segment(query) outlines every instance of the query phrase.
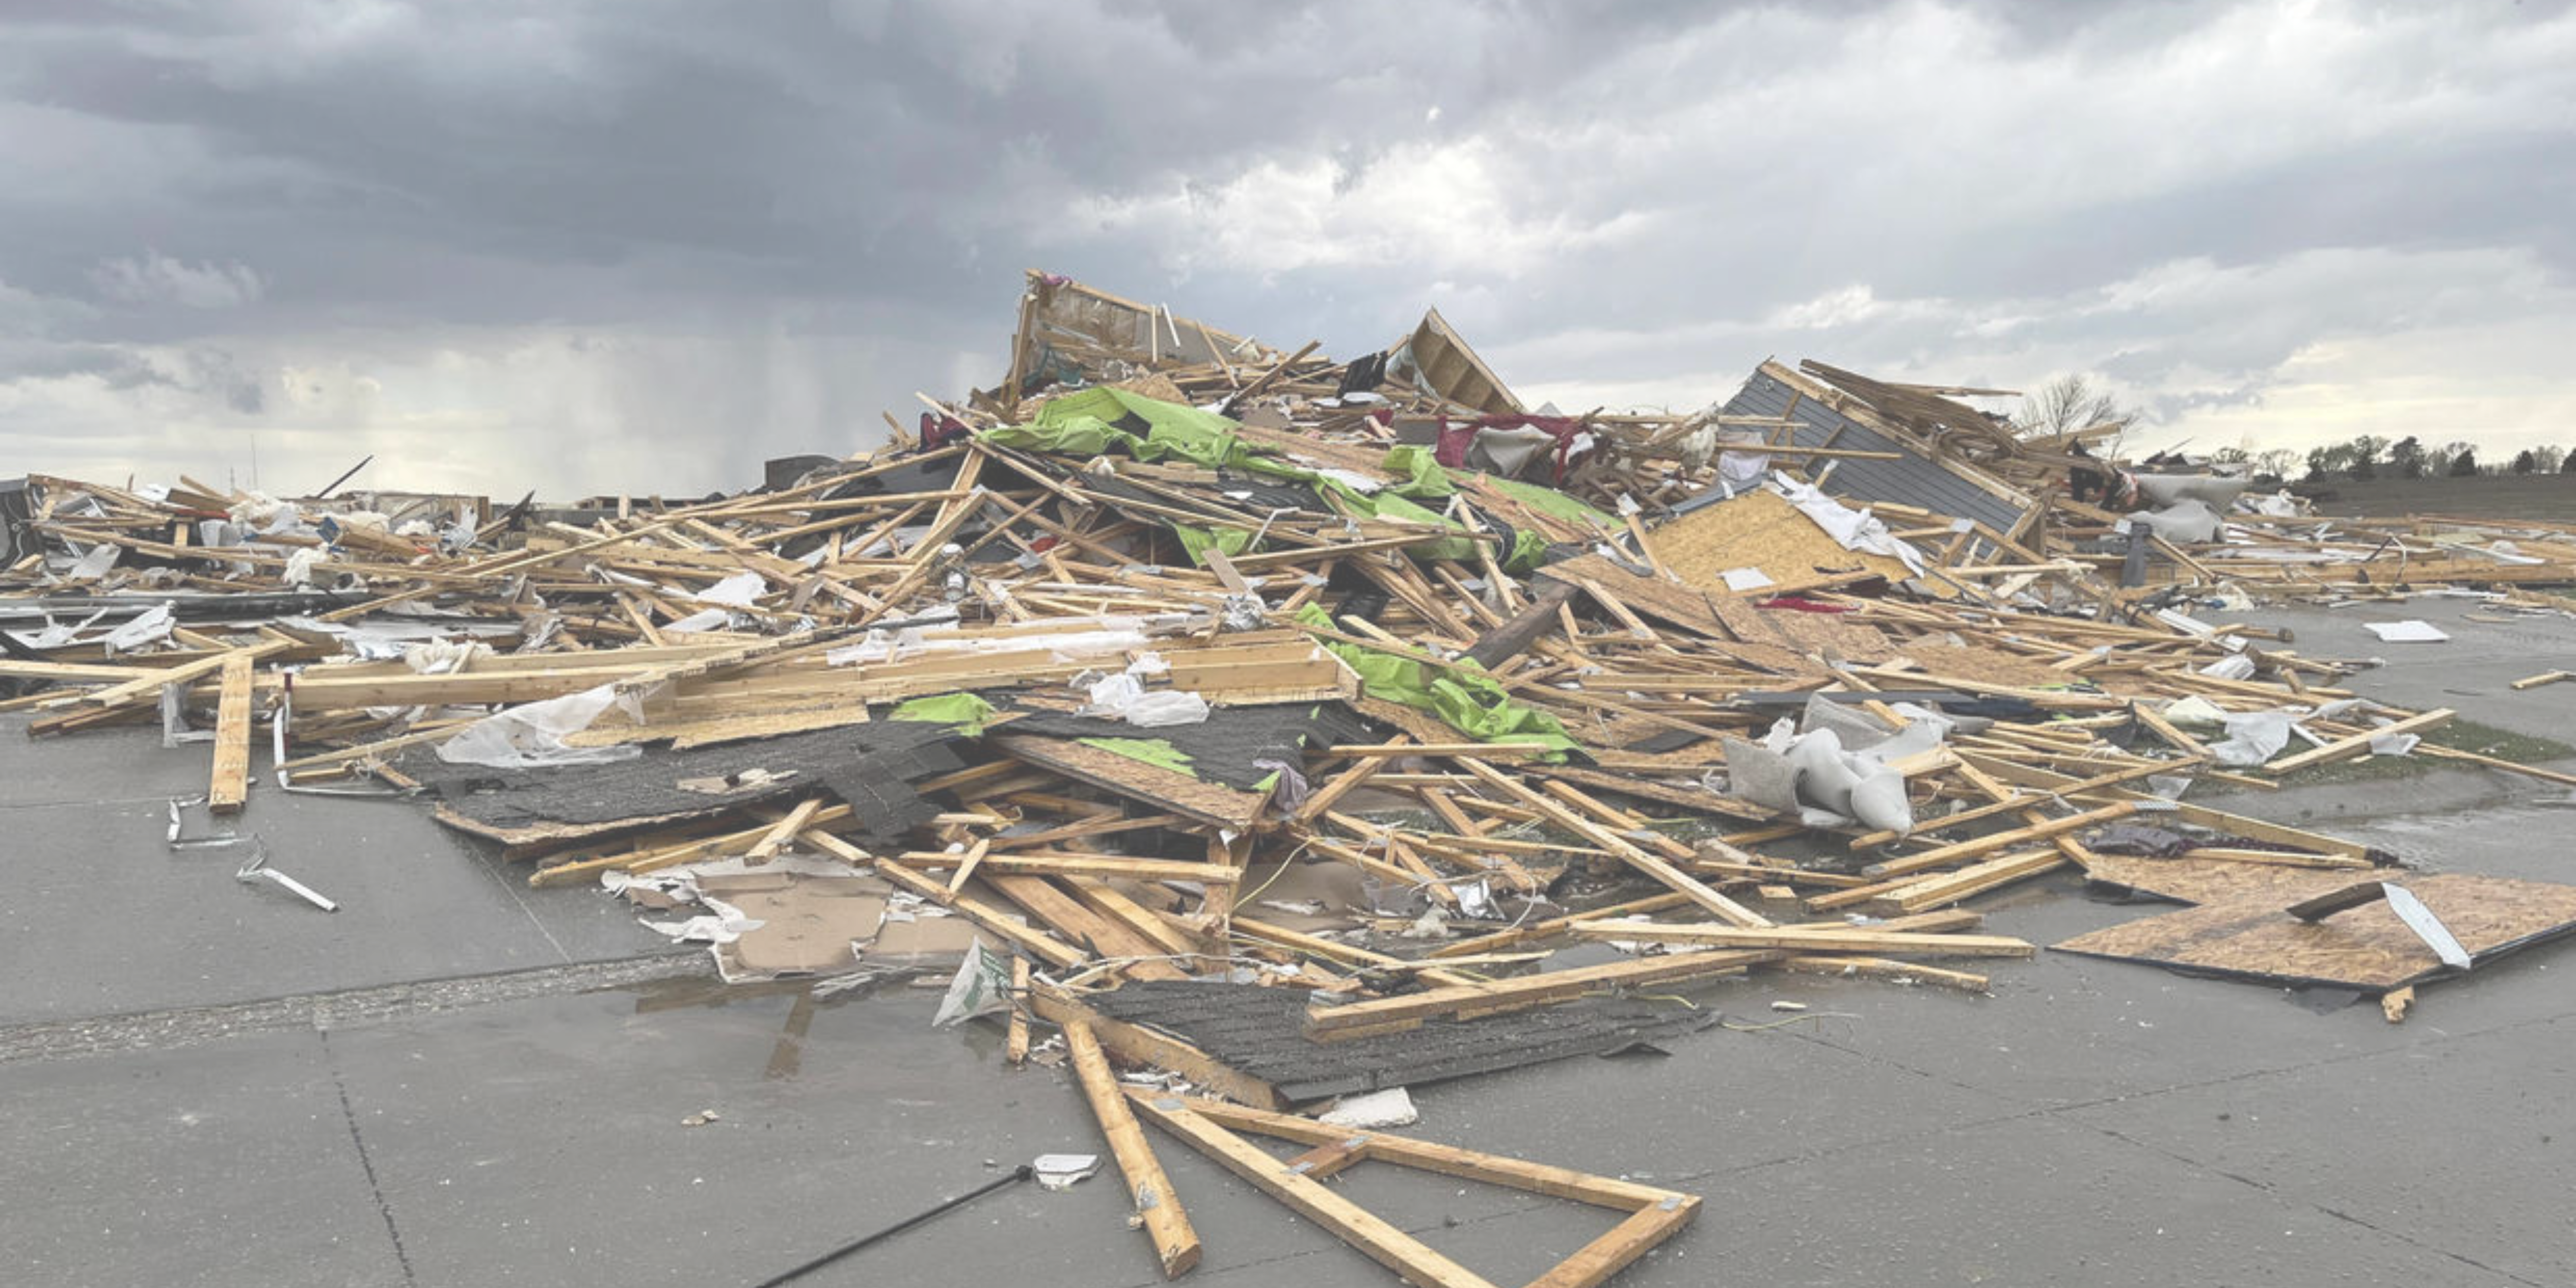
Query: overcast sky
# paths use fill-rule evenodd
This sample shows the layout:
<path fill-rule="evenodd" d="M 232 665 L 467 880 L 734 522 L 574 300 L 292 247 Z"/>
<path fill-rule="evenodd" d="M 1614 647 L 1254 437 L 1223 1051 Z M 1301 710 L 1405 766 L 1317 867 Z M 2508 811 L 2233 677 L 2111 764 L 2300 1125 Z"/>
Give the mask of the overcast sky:
<path fill-rule="evenodd" d="M 2094 372 L 2155 420 L 2154 440 L 2299 447 L 2361 433 L 2576 445 L 2576 20 L 2562 4 L 1899 3 L 1890 5 L 1121 3 L 1114 0 L 774 3 L 11 0 L 0 6 L 0 471 L 247 484 L 309 492 L 372 451 L 368 483 L 489 493 L 696 492 L 754 484 L 768 455 L 860 450 L 916 402 L 1000 379 L 1022 268 L 1043 267 L 1288 347 L 1316 338 L 1340 356 L 1384 346 L 1435 304 L 1531 402 L 1693 407 L 1729 393 L 1763 356 L 1813 357 L 1889 378 L 2030 387 L 2061 371 Z"/>

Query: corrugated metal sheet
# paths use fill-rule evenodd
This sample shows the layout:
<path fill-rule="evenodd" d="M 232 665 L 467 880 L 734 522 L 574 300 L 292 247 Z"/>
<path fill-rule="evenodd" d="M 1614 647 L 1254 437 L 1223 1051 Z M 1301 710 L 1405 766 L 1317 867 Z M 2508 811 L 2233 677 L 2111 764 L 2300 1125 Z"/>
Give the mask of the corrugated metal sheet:
<path fill-rule="evenodd" d="M 1921 507 L 1941 514 L 1974 519 L 1999 532 L 2010 531 L 2022 516 L 2023 508 L 1955 474 L 1906 446 L 1844 415 L 1813 396 L 1792 400 L 1795 390 L 1767 372 L 1758 369 L 1723 410 L 1729 415 L 1776 418 L 1789 413 L 1797 423 L 1791 437 L 1796 446 L 1900 452 L 1905 459 L 1892 461 L 1839 458 L 1822 490 L 1858 503 L 1885 501 Z"/>

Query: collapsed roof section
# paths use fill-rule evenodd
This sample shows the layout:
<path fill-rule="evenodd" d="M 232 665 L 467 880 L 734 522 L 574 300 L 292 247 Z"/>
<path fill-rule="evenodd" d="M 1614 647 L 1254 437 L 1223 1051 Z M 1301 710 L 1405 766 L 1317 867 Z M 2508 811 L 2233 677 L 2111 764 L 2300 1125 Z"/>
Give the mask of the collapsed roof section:
<path fill-rule="evenodd" d="M 1829 493 L 1868 502 L 1894 502 L 1980 523 L 2014 538 L 2040 513 L 2035 498 L 1945 450 L 1923 432 L 1941 426 L 1906 414 L 1914 409 L 1901 402 L 1893 412 L 1855 394 L 1774 361 L 1765 361 L 1723 409 L 1728 416 L 1775 420 L 1782 428 L 1770 440 L 1799 448 L 1873 453 L 1825 460 L 1816 472 L 1818 486 Z M 1901 388 L 1860 382 L 1888 392 Z M 1808 363 L 1809 369 L 1835 370 Z"/>

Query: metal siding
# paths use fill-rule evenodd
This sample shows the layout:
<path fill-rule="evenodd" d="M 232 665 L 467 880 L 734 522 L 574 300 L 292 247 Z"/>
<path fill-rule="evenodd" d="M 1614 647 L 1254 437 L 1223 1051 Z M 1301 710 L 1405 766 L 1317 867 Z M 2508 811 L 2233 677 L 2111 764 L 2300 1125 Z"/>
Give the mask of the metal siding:
<path fill-rule="evenodd" d="M 1816 398 L 1801 398 L 1796 402 L 1791 440 L 1797 446 L 1820 447 L 1840 429 L 1835 447 L 1904 453 L 1900 462 L 1840 458 L 1823 487 L 1829 493 L 1862 502 L 1875 500 L 1917 506 L 1947 515 L 1974 519 L 1998 530 L 2008 530 L 2020 519 L 2020 508 L 1949 472 L 1905 445 L 1845 416 Z M 1758 370 L 1725 408 L 1725 414 L 1777 418 L 1790 407 L 1792 390 L 1780 380 Z"/>

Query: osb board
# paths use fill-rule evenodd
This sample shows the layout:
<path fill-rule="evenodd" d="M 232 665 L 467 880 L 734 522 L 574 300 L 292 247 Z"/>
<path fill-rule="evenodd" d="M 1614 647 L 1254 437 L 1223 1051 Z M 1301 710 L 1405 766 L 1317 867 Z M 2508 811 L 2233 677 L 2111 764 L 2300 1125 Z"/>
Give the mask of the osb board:
<path fill-rule="evenodd" d="M 1157 372 L 1110 383 L 1110 387 L 1126 390 L 1157 400 L 1186 406 L 1193 405 L 1188 395 L 1163 374 Z"/>
<path fill-rule="evenodd" d="M 578 747 L 670 740 L 678 750 L 870 722 L 870 715 L 863 700 L 847 703 L 691 718 L 655 719 L 639 726 L 614 717 L 566 736 L 566 744 Z"/>
<path fill-rule="evenodd" d="M 1118 794 L 1197 820 L 1241 831 L 1253 829 L 1270 794 L 1238 791 L 1076 741 L 1021 735 L 990 739 L 998 749 L 1022 762 L 1061 773 Z"/>
<path fill-rule="evenodd" d="M 1587 579 L 1597 583 L 1631 610 L 1715 639 L 1725 640 L 1730 636 L 1711 611 L 1708 596 L 1694 589 L 1655 578 L 1639 576 L 1598 554 L 1585 554 L 1542 568 L 1538 576 L 1579 586 Z"/>
<path fill-rule="evenodd" d="M 1767 490 L 1758 490 L 1693 511 L 1650 530 L 1647 539 L 1660 561 L 1692 586 L 1722 588 L 1724 571 L 1755 567 L 1779 585 L 1813 585 L 1818 578 L 1863 571 L 1901 582 L 1912 575 L 1900 559 L 1845 549 L 1787 499 Z"/>
<path fill-rule="evenodd" d="M 2014 688 L 2038 688 L 2065 684 L 2072 678 L 2069 673 L 2057 670 L 2026 656 L 1983 645 L 1955 645 L 1912 640 L 1896 651 L 1913 660 L 1930 674 L 1973 680 Z"/>
<path fill-rule="evenodd" d="M 2259 897 L 2272 899 L 2277 906 L 2287 906 L 2325 890 L 2339 888 L 2368 878 L 2371 874 L 2351 869 L 2330 870 L 2258 862 L 2097 854 L 2084 864 L 2090 880 L 2193 905 L 2212 905 Z"/>
<path fill-rule="evenodd" d="M 1388 700 L 1364 697 L 1349 700 L 1350 707 L 1369 718 L 1391 726 L 1414 738 L 1417 742 L 1434 744 L 1461 741 L 1466 736 L 1425 711 Z"/>
<path fill-rule="evenodd" d="M 1809 612 L 1791 609 L 1755 609 L 1790 647 L 1802 653 L 1830 651 L 1849 661 L 1871 662 L 1887 660 L 1894 652 L 1886 636 L 1875 627 L 1849 622 L 1846 614 Z"/>
<path fill-rule="evenodd" d="M 2150 962 L 2189 972 L 2286 984 L 2328 984 L 2382 992 L 2444 973 L 2440 959 L 2380 900 L 2308 924 L 2281 910 L 2298 899 L 2262 894 L 2221 904 L 2191 908 L 2098 931 L 2053 946 L 2056 950 L 2096 957 Z M 2489 958 L 2576 929 L 2576 886 L 2456 874 L 2402 879 L 2474 958 Z"/>

